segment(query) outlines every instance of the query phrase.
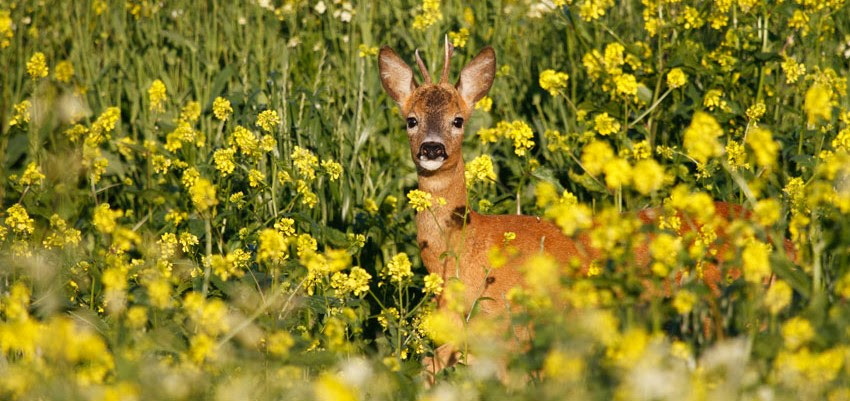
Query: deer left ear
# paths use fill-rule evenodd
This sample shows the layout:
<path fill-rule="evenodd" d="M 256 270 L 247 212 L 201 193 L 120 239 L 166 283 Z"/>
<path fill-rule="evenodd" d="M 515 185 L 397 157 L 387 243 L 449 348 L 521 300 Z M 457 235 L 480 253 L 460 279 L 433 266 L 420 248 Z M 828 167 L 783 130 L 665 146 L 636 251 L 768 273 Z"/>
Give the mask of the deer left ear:
<path fill-rule="evenodd" d="M 387 92 L 398 104 L 402 109 L 411 94 L 417 87 L 413 78 L 413 72 L 410 68 L 392 49 L 387 46 L 383 46 L 380 51 L 379 56 L 379 66 L 381 81 L 384 88 Z"/>
<path fill-rule="evenodd" d="M 471 108 L 474 107 L 475 103 L 487 94 L 493 82 L 495 75 L 495 71 L 496 59 L 494 50 L 488 46 L 483 49 L 461 72 L 456 88 L 467 106 Z"/>

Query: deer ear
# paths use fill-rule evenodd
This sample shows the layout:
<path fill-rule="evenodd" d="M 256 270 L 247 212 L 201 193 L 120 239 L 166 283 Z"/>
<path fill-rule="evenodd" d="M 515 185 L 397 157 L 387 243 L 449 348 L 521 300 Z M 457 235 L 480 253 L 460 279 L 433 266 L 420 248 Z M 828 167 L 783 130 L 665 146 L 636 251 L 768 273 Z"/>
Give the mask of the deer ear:
<path fill-rule="evenodd" d="M 416 87 L 413 77 L 413 71 L 389 46 L 384 46 L 380 49 L 379 58 L 379 68 L 382 85 L 388 94 L 402 107 L 408 98 Z"/>
<path fill-rule="evenodd" d="M 487 94 L 494 80 L 496 60 L 494 50 L 490 46 L 486 47 L 462 70 L 456 87 L 461 97 L 469 108 L 474 107 L 475 103 Z"/>

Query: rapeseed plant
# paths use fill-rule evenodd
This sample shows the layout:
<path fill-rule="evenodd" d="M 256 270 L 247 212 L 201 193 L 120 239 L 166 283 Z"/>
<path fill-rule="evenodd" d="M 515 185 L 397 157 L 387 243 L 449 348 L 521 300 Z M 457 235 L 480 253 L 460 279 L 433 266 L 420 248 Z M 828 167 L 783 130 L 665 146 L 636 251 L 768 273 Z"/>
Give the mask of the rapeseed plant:
<path fill-rule="evenodd" d="M 850 295 L 846 248 L 850 135 L 847 87 L 845 2 L 797 0 L 775 4 L 753 0 L 623 2 L 576 0 L 458 4 L 433 1 L 381 5 L 340 1 L 218 4 L 214 14 L 184 2 L 161 4 L 139 0 L 119 4 L 97 0 L 61 7 L 39 7 L 23 2 L 0 3 L 0 59 L 4 60 L 0 99 L 1 248 L 0 311 L 0 397 L 7 399 L 203 399 L 207 398 L 456 399 L 670 398 L 761 398 L 839 399 L 846 395 L 848 314 L 843 307 Z M 499 56 L 495 84 L 466 123 L 477 136 L 464 139 L 469 208 L 482 213 L 529 213 L 554 221 L 594 262 L 533 257 L 519 269 L 527 284 L 504 294 L 512 307 L 500 324 L 481 315 L 478 283 L 422 271 L 412 214 L 444 207 L 446 200 L 416 189 L 403 136 L 397 136 L 394 111 L 379 94 L 374 60 L 382 43 L 402 49 L 414 42 L 429 62 L 446 32 L 461 59 L 472 46 L 493 45 Z M 422 363 L 450 342 L 462 364 L 436 374 L 437 385 L 426 389 Z M 464 269 L 509 269 L 520 228 L 497 234 L 502 247 L 488 251 L 489 265 Z M 729 218 L 717 199 L 742 205 Z M 184 24 L 204 17 L 216 24 Z"/>

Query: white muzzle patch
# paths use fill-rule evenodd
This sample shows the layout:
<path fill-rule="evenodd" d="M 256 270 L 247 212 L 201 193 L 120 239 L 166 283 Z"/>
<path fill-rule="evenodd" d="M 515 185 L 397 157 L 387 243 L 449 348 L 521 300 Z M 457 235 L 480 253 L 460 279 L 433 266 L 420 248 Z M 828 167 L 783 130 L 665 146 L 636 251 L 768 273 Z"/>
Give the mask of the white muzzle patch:
<path fill-rule="evenodd" d="M 440 168 L 444 163 L 446 159 L 443 157 L 437 159 L 431 160 L 424 157 L 419 157 L 419 166 L 428 171 L 434 171 Z"/>

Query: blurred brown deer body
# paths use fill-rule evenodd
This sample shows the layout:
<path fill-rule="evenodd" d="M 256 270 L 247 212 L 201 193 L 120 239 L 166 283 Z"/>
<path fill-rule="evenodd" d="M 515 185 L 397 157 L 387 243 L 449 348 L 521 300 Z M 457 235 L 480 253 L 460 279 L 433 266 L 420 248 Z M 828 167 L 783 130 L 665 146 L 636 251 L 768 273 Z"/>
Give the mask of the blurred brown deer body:
<path fill-rule="evenodd" d="M 378 55 L 382 86 L 397 103 L 402 114 L 406 118 L 411 152 L 418 173 L 419 189 L 431 194 L 434 200 L 445 199 L 445 205 L 435 204 L 432 209 L 417 213 L 418 243 L 424 265 L 429 272 L 441 275 L 444 280 L 457 277 L 465 286 L 465 304 L 468 309 L 475 305 L 484 315 L 505 318 L 508 306 L 505 296 L 508 290 L 524 282 L 519 268 L 527 257 L 542 252 L 561 262 L 585 267 L 602 256 L 598 250 L 592 248 L 587 235 L 568 237 L 555 225 L 538 217 L 519 215 L 482 215 L 468 208 L 467 195 L 461 146 L 464 134 L 464 125 L 475 105 L 490 89 L 495 75 L 495 52 L 487 46 L 461 71 L 457 85 L 449 83 L 449 66 L 453 48 L 447 40 L 442 75 L 439 83 L 433 83 L 417 51 L 416 60 L 425 82 L 417 86 L 411 68 L 389 47 L 384 46 Z M 489 269 L 488 252 L 494 247 L 503 247 L 506 231 L 517 235 L 509 244 L 520 252 L 504 266 L 497 269 Z M 450 364 L 455 353 L 450 347 L 442 347 L 431 361 L 431 369 L 437 371 Z M 717 216 L 723 219 L 742 215 L 741 206 L 716 202 Z M 647 266 L 650 260 L 648 247 L 644 244 L 636 247 L 633 257 L 636 265 Z M 646 209 L 637 215 L 645 224 L 657 220 L 658 209 Z M 692 224 L 682 228 L 682 232 L 698 230 L 698 226 Z"/>

